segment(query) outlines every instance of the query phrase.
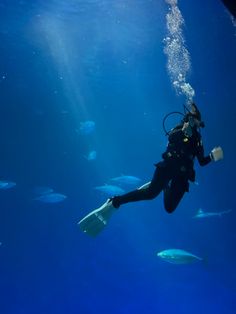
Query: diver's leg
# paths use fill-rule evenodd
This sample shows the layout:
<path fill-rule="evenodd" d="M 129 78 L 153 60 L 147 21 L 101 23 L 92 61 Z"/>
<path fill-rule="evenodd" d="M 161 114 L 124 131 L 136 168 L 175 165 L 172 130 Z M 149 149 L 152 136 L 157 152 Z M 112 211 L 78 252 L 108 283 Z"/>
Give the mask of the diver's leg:
<path fill-rule="evenodd" d="M 78 222 L 78 224 L 82 231 L 93 237 L 97 236 L 100 232 L 104 229 L 112 215 L 120 205 L 126 203 L 134 201 L 151 199 L 157 196 L 164 188 L 167 185 L 169 178 L 168 170 L 164 162 L 158 164 L 152 180 L 151 182 L 144 185 L 138 189 L 129 193 L 125 194 L 121 196 L 117 196 L 107 200 L 103 205 L 96 209 L 91 212 Z"/>
<path fill-rule="evenodd" d="M 189 188 L 189 184 L 187 179 L 182 177 L 180 177 L 172 179 L 170 186 L 164 189 L 164 203 L 165 209 L 168 213 L 172 213 L 177 207 L 179 203 L 183 197 L 185 193 L 186 192 L 187 192 Z"/>
<path fill-rule="evenodd" d="M 96 209 L 91 212 L 78 222 L 78 224 L 82 231 L 93 237 L 97 236 L 106 226 L 109 220 L 118 207 L 123 204 L 134 201 L 145 200 L 151 199 L 157 196 L 166 185 L 166 175 L 164 170 L 156 169 L 152 180 L 150 184 L 146 184 L 139 189 L 133 191 L 128 193 L 121 196 L 116 196 L 112 198 L 107 200 L 102 206 Z"/>
<path fill-rule="evenodd" d="M 112 205 L 116 208 L 117 208 L 121 205 L 130 202 L 132 202 L 144 200 L 149 200 L 153 199 L 158 196 L 161 191 L 163 190 L 166 185 L 168 181 L 168 174 L 166 170 L 166 167 L 162 166 L 157 166 L 157 167 L 154 173 L 152 180 L 148 186 L 148 184 L 140 188 L 120 196 L 116 196 L 111 199 L 112 203 Z"/>

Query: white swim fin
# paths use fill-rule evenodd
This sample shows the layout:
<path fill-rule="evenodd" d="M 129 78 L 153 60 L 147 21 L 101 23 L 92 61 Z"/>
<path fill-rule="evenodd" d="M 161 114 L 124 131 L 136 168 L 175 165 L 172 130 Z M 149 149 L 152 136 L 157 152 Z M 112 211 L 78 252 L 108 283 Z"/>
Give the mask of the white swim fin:
<path fill-rule="evenodd" d="M 116 209 L 112 204 L 112 200 L 108 199 L 102 206 L 95 210 L 91 212 L 87 215 L 81 220 L 77 223 L 83 232 L 93 237 L 97 236 L 106 226 L 108 222 L 108 221 L 112 215 L 116 210 Z"/>

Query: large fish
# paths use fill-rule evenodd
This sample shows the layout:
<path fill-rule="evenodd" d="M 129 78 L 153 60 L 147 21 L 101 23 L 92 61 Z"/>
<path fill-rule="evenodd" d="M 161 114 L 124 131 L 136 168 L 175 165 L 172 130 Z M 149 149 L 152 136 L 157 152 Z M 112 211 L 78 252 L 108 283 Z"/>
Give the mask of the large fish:
<path fill-rule="evenodd" d="M 163 260 L 170 263 L 175 264 L 188 264 L 199 261 L 203 261 L 203 259 L 184 250 L 178 249 L 168 249 L 157 253 L 157 256 Z"/>
<path fill-rule="evenodd" d="M 64 201 L 67 197 L 68 196 L 58 193 L 48 193 L 50 194 L 46 194 L 40 195 L 41 196 L 35 198 L 35 200 L 45 203 L 56 203 Z"/>
<path fill-rule="evenodd" d="M 198 219 L 204 218 L 215 217 L 220 217 L 224 214 L 226 214 L 232 211 L 231 209 L 223 211 L 217 212 L 208 212 L 204 211 L 200 208 L 197 213 L 193 218 Z"/>
<path fill-rule="evenodd" d="M 121 175 L 123 176 L 116 177 L 111 179 L 111 181 L 112 181 L 118 184 L 136 185 L 140 184 L 141 180 L 140 178 L 134 176 L 128 175 Z"/>
<path fill-rule="evenodd" d="M 3 189 L 4 190 L 12 188 L 16 186 L 16 183 L 11 181 L 0 181 L 0 189 Z"/>
<path fill-rule="evenodd" d="M 120 195 L 124 193 L 125 192 L 122 188 L 118 187 L 119 186 L 104 184 L 106 185 L 100 186 L 95 187 L 95 189 L 104 193 L 108 195 L 109 196 Z"/>

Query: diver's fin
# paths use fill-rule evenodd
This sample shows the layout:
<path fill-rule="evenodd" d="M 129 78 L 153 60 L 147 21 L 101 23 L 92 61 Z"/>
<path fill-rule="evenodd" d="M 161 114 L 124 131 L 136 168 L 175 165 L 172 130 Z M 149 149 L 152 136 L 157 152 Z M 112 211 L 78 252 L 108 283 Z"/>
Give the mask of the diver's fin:
<path fill-rule="evenodd" d="M 95 210 L 91 212 L 81 220 L 77 223 L 83 232 L 93 237 L 97 236 L 104 228 L 107 225 L 108 221 L 113 213 L 116 209 L 112 204 L 112 202 L 109 198 L 102 206 Z"/>

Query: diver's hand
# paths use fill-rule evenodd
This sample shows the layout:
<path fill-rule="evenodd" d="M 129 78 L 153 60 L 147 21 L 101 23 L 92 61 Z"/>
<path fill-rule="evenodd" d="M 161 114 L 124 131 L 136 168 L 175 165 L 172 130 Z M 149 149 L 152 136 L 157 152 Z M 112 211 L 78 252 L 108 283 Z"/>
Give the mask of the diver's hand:
<path fill-rule="evenodd" d="M 210 154 L 212 160 L 216 161 L 215 162 L 220 160 L 223 159 L 224 155 L 223 157 L 223 151 L 221 147 L 217 147 L 213 148 L 213 149 Z"/>

